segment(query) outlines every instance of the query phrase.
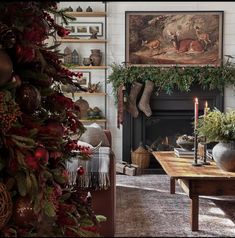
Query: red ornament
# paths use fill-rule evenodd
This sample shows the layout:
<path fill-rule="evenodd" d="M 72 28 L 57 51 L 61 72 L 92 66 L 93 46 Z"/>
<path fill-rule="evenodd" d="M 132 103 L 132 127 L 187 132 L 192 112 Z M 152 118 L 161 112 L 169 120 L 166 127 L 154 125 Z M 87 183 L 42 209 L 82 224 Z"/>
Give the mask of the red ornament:
<path fill-rule="evenodd" d="M 71 32 L 66 29 L 62 27 L 59 27 L 57 31 L 58 36 L 63 37 L 69 34 Z"/>
<path fill-rule="evenodd" d="M 38 160 L 34 157 L 30 155 L 28 157 L 27 155 L 24 159 L 26 164 L 30 169 L 35 170 L 39 169 L 39 165 Z"/>
<path fill-rule="evenodd" d="M 83 175 L 85 171 L 83 167 L 81 166 L 79 166 L 78 170 L 77 168 L 77 173 L 79 176 Z"/>
<path fill-rule="evenodd" d="M 31 114 L 32 113 L 40 106 L 41 102 L 41 97 L 40 93 L 37 88 L 31 85 L 22 85 L 24 86 L 19 87 L 16 92 L 16 101 L 19 105 L 22 111 L 25 113 Z"/>
<path fill-rule="evenodd" d="M 34 225 L 37 219 L 37 217 L 33 210 L 33 205 L 31 200 L 27 197 L 19 197 L 14 204 L 14 206 L 12 218 L 13 218 L 16 225 L 22 227 L 30 227 Z"/>
<path fill-rule="evenodd" d="M 41 163 L 45 165 L 46 164 L 48 163 L 49 158 L 49 154 L 47 150 L 43 147 L 40 147 L 36 148 L 36 149 L 34 153 L 34 156 L 36 160 L 41 162 Z"/>

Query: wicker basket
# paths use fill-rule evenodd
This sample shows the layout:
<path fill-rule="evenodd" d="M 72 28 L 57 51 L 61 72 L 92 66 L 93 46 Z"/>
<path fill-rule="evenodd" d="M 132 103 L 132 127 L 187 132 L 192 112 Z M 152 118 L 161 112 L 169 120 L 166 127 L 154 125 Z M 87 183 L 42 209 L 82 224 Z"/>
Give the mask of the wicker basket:
<path fill-rule="evenodd" d="M 146 150 L 142 144 L 141 142 L 140 145 L 135 151 L 131 152 L 131 156 L 132 164 L 134 164 L 138 165 L 140 169 L 145 169 L 149 167 L 150 159 L 150 153 Z"/>

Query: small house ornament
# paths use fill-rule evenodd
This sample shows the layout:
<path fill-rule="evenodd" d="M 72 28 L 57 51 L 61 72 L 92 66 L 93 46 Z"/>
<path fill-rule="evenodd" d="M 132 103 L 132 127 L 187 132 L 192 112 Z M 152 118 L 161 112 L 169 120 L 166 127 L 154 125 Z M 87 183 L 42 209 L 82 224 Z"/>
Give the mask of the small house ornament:
<path fill-rule="evenodd" d="M 72 52 L 70 48 L 68 47 L 67 46 L 64 50 L 64 56 L 65 54 L 64 59 L 64 63 L 66 64 L 70 64 L 72 61 Z"/>
<path fill-rule="evenodd" d="M 72 53 L 72 62 L 71 63 L 75 64 L 79 64 L 79 56 L 78 52 L 74 49 Z"/>
<path fill-rule="evenodd" d="M 79 5 L 78 8 L 75 10 L 78 12 L 82 12 L 83 10 Z"/>
<path fill-rule="evenodd" d="M 86 12 L 92 12 L 93 11 L 91 7 L 89 5 L 88 8 L 87 7 Z"/>
<path fill-rule="evenodd" d="M 68 9 L 67 7 L 67 12 L 73 12 L 73 9 L 70 5 Z"/>

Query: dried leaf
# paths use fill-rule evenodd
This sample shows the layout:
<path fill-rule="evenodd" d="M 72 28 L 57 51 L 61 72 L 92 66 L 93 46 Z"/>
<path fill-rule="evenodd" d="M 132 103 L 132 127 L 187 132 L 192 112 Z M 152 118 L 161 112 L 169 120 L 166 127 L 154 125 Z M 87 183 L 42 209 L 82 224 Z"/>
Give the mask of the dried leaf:
<path fill-rule="evenodd" d="M 18 190 L 21 196 L 26 196 L 27 192 L 26 177 L 25 173 L 21 171 L 20 171 L 18 172 L 17 172 L 15 177 L 16 179 Z"/>
<path fill-rule="evenodd" d="M 44 210 L 45 214 L 49 217 L 54 217 L 56 215 L 55 208 L 53 204 L 54 203 L 48 202 L 50 201 L 45 201 L 44 204 Z"/>

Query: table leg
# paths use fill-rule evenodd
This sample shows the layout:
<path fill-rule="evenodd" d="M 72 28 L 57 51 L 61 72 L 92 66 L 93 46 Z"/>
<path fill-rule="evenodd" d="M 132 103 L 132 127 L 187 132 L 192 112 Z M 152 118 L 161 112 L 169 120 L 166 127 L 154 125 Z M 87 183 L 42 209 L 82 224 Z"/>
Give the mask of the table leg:
<path fill-rule="evenodd" d="M 175 179 L 174 178 L 170 178 L 170 194 L 175 194 Z"/>
<path fill-rule="evenodd" d="M 192 196 L 191 198 L 190 196 L 191 204 L 191 212 L 190 210 L 191 214 L 190 214 L 191 216 L 191 227 L 192 231 L 198 231 L 198 224 L 199 208 L 199 196 Z"/>

